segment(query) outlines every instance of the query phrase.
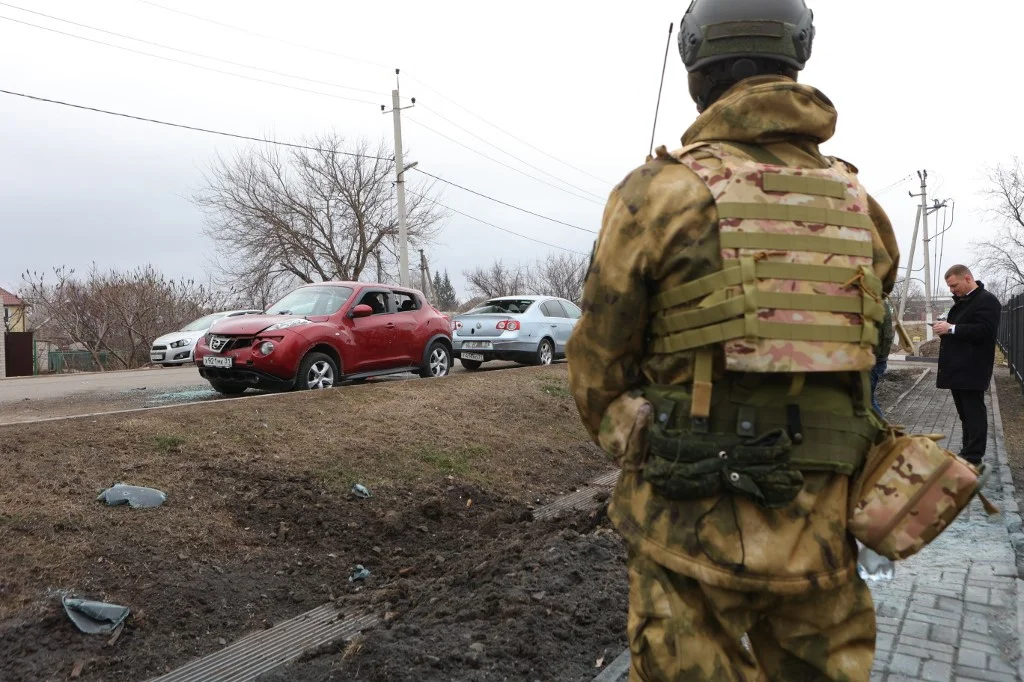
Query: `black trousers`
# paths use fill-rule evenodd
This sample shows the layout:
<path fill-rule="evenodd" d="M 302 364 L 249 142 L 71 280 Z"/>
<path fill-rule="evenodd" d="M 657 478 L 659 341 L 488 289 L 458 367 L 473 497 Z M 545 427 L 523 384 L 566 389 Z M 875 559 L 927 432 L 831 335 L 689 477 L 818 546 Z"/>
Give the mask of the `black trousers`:
<path fill-rule="evenodd" d="M 984 400 L 984 390 L 964 390 L 952 389 L 951 392 L 957 412 L 962 424 L 963 439 L 960 454 L 963 458 L 975 463 L 980 462 L 985 452 L 987 440 L 987 411 Z"/>

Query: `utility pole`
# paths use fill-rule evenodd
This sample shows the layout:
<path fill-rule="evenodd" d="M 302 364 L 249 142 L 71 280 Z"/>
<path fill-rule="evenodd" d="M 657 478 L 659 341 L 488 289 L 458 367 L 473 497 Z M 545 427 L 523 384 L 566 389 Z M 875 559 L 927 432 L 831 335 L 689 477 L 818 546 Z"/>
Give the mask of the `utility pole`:
<path fill-rule="evenodd" d="M 924 267 L 926 318 L 926 339 L 930 341 L 933 337 L 932 324 L 933 324 L 931 267 L 929 249 L 929 242 L 927 192 L 927 170 L 918 171 L 918 175 L 921 180 L 921 212 L 923 240 Z"/>
<path fill-rule="evenodd" d="M 421 284 L 420 289 L 428 298 L 428 303 L 430 299 L 428 294 L 426 260 L 424 250 L 420 248 L 419 252 L 420 256 L 420 264 Z"/>
<path fill-rule="evenodd" d="M 921 216 L 921 210 L 918 206 L 915 222 L 913 234 L 906 271 L 898 316 L 901 323 L 904 321 L 904 316 L 913 270 L 913 264 Z"/>
<path fill-rule="evenodd" d="M 396 89 L 392 89 L 392 108 L 394 131 L 394 144 L 399 232 L 400 286 L 409 287 L 407 229 L 404 178 L 404 172 L 416 166 L 417 161 L 408 166 L 404 166 L 400 113 L 403 108 L 412 108 L 415 104 L 415 98 L 411 99 L 412 104 L 407 107 L 400 107 L 400 90 L 397 82 L 400 70 L 396 68 Z M 387 113 L 385 105 L 381 105 L 382 113 Z"/>
<path fill-rule="evenodd" d="M 930 263 L 928 248 L 929 244 L 928 219 L 929 209 L 927 203 L 927 170 L 917 171 L 921 184 L 921 192 L 918 196 L 908 192 L 911 197 L 920 196 L 921 204 L 918 210 L 918 217 L 923 227 L 925 304 L 926 320 L 926 340 L 929 341 L 933 339 L 932 295 Z M 907 279 L 905 290 L 909 284 L 910 276 L 912 272 L 912 262 L 908 264 Z M 915 224 L 915 234 L 911 249 L 911 260 L 913 257 L 913 250 L 916 245 L 916 235 L 917 229 Z"/>
<path fill-rule="evenodd" d="M 422 267 L 426 275 L 426 284 L 428 292 L 425 291 L 430 301 L 436 303 L 437 299 L 436 291 L 434 285 L 434 281 L 431 274 L 428 263 L 424 254 L 423 250 L 421 250 Z"/>

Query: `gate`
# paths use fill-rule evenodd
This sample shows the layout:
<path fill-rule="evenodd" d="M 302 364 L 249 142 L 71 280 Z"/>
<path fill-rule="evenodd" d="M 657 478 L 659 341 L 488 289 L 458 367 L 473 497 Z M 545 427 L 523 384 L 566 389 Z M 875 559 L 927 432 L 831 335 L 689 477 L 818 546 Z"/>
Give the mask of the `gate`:
<path fill-rule="evenodd" d="M 33 332 L 6 332 L 5 337 L 6 359 L 6 377 L 30 376 L 34 375 L 34 353 Z"/>

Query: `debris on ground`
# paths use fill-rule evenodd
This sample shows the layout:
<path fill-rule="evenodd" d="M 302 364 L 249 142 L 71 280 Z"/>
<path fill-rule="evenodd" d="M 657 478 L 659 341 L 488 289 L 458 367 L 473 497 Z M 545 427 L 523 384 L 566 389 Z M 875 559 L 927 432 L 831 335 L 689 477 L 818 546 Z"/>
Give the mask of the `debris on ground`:
<path fill-rule="evenodd" d="M 66 614 L 81 632 L 88 634 L 110 634 L 121 625 L 130 613 L 129 607 L 100 602 L 91 601 L 74 598 L 69 598 L 65 596 L 62 601 Z"/>
<path fill-rule="evenodd" d="M 356 565 L 353 574 L 349 578 L 350 582 L 365 580 L 370 576 L 370 571 L 361 565 Z"/>
<path fill-rule="evenodd" d="M 132 508 L 152 508 L 161 506 L 167 500 L 167 495 L 158 489 L 116 483 L 112 487 L 105 490 L 97 497 L 97 501 L 104 501 L 110 506 L 115 506 L 127 503 Z"/>
<path fill-rule="evenodd" d="M 368 498 L 372 496 L 372 494 L 367 487 L 361 484 L 357 483 L 353 485 L 351 490 L 352 494 L 360 498 L 364 499 Z"/>

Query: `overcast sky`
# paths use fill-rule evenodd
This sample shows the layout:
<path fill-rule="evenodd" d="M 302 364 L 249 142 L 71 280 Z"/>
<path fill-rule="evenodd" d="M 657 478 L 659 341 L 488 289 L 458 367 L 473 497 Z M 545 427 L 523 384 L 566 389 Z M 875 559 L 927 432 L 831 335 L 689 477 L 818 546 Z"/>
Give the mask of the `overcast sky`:
<path fill-rule="evenodd" d="M 421 168 L 497 198 L 584 228 L 597 230 L 607 191 L 647 154 L 668 23 L 679 21 L 687 0 L 634 2 L 530 1 L 510 5 L 449 0 L 444 3 L 234 0 L 156 0 L 163 4 L 228 24 L 363 60 L 345 59 L 260 38 L 163 10 L 138 0 L 10 0 L 13 5 L 141 39 L 370 92 L 313 84 L 171 52 L 13 9 L 3 1 L 0 24 L 0 88 L 88 106 L 252 136 L 292 140 L 331 128 L 351 138 L 392 139 L 391 116 L 381 116 L 379 104 L 389 103 L 395 67 L 402 67 L 402 95 L 417 97 L 418 106 L 405 114 L 404 145 Z M 993 234 L 993 223 L 983 212 L 986 167 L 1010 161 L 1024 146 L 1016 83 L 1005 83 L 1024 20 L 1024 4 L 981 0 L 968 6 L 944 0 L 862 0 L 856 3 L 812 1 L 818 31 L 812 60 L 800 78 L 827 93 L 840 111 L 838 133 L 823 149 L 855 164 L 894 222 L 906 262 L 915 214 L 916 170 L 928 168 L 930 196 L 956 200 L 955 222 L 946 236 L 942 265 L 973 261 L 972 244 Z M 63 265 L 130 268 L 150 261 L 171 277 L 203 277 L 212 246 L 202 235 L 203 215 L 189 201 L 211 159 L 246 143 L 0 95 L 0 285 L 17 290 L 22 272 Z M 511 263 L 532 261 L 552 250 L 453 214 L 428 254 L 433 270 L 448 270 L 461 295 L 465 295 L 462 271 L 500 257 Z M 454 209 L 564 248 L 588 254 L 595 235 L 552 224 L 446 186 L 442 200 Z M 673 147 L 695 116 L 673 37 L 655 143 Z M 293 90 L 172 63 L 7 21 L 13 19 L 239 74 L 365 101 L 357 102 Z M 510 170 L 431 132 L 418 123 L 584 198 L 573 196 Z M 543 175 L 445 121 L 439 115 L 551 175 Z M 502 133 L 490 123 L 551 156 Z"/>

